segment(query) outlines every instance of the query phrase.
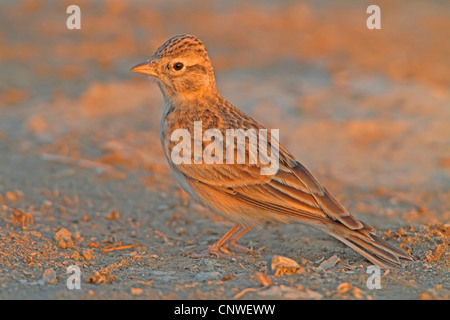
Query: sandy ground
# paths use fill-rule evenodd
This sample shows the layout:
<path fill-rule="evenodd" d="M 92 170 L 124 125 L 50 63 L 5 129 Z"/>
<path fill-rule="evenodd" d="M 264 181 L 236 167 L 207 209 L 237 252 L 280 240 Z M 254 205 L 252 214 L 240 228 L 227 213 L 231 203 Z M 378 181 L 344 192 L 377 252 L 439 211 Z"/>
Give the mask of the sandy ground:
<path fill-rule="evenodd" d="M 365 26 L 367 2 L 290 2 L 209 2 L 193 1 L 182 7 L 167 1 L 47 1 L 30 0 L 0 3 L 0 299 L 450 299 L 449 251 L 450 222 L 450 45 L 444 31 L 450 29 L 450 4 L 441 2 L 381 1 L 382 30 L 368 30 Z M 367 288 L 369 262 L 327 235 L 299 225 L 260 225 L 241 239 L 241 244 L 254 249 L 252 253 L 228 258 L 191 259 L 188 255 L 214 243 L 232 225 L 192 202 L 172 177 L 159 143 L 159 123 L 162 112 L 162 97 L 156 85 L 145 77 L 128 72 L 129 68 L 149 57 L 167 38 L 180 33 L 193 33 L 205 41 L 216 70 L 218 86 L 223 96 L 269 128 L 280 128 L 281 140 L 355 216 L 375 226 L 383 238 L 409 252 L 416 260 L 381 273 L 381 290 Z M 294 275 L 267 276 L 267 258 L 276 254 L 295 260 L 300 266 Z M 67 5 L 78 4 L 82 10 L 82 30 L 68 30 L 65 26 Z M 81 273 L 81 289 L 68 290 L 68 266 L 78 266 Z"/>

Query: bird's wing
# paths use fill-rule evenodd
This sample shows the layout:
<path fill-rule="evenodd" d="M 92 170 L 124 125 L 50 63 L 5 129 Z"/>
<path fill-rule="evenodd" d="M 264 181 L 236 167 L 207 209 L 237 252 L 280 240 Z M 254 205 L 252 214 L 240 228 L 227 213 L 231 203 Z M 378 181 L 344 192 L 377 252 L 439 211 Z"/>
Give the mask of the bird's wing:
<path fill-rule="evenodd" d="M 279 145 L 279 169 L 274 175 L 261 175 L 262 164 L 184 164 L 174 165 L 174 170 L 185 178 L 187 183 L 200 183 L 217 191 L 232 195 L 236 199 L 244 202 L 254 207 L 269 210 L 273 212 L 290 216 L 324 222 L 337 221 L 354 230 L 364 228 L 371 232 L 373 228 L 361 222 L 353 216 L 341 205 L 330 194 L 312 175 L 305 167 L 295 160 L 292 156 L 283 146 Z"/>

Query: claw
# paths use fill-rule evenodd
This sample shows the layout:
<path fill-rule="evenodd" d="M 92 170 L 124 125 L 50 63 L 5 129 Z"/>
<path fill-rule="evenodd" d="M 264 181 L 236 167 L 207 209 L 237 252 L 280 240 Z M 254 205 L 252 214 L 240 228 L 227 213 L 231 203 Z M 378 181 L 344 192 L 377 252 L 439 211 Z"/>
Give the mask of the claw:
<path fill-rule="evenodd" d="M 195 259 L 202 258 L 210 256 L 214 256 L 224 258 L 235 255 L 224 247 L 218 247 L 214 245 L 213 245 L 200 252 L 192 253 L 188 256 Z"/>
<path fill-rule="evenodd" d="M 238 225 L 236 225 L 227 232 L 217 243 L 198 253 L 193 253 L 189 255 L 192 258 L 201 258 L 213 255 L 213 256 L 222 257 L 237 256 L 228 250 L 228 248 L 232 247 L 240 251 L 245 252 L 252 252 L 252 250 L 237 244 L 238 239 L 248 232 L 252 227 L 246 227 L 242 228 L 240 232 L 236 234 L 236 233 L 241 227 Z"/>

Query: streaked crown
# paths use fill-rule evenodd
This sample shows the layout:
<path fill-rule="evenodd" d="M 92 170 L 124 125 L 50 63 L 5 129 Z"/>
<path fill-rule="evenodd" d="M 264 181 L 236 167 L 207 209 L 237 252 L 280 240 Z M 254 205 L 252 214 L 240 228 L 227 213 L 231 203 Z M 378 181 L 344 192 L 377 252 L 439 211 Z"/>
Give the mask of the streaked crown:
<path fill-rule="evenodd" d="M 152 58 L 161 59 L 162 57 L 169 58 L 180 57 L 194 54 L 198 56 L 203 56 L 204 58 L 208 58 L 208 54 L 206 49 L 202 41 L 196 37 L 192 35 L 179 35 L 169 39 L 160 47 L 157 50 L 153 55 Z"/>

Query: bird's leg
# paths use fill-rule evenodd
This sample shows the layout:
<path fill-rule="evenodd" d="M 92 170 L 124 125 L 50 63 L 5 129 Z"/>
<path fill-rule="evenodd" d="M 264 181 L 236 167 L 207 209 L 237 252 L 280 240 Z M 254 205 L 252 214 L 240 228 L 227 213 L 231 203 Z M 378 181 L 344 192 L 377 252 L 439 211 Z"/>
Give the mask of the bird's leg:
<path fill-rule="evenodd" d="M 226 255 L 230 253 L 229 252 L 229 251 L 221 247 L 242 227 L 239 225 L 235 225 L 220 239 L 214 244 L 210 246 L 205 250 L 199 253 L 195 253 L 191 254 L 191 257 L 196 258 L 204 257 L 205 256 L 210 255 L 214 255 L 219 256 L 223 255 L 223 251 Z"/>
<path fill-rule="evenodd" d="M 220 239 L 213 245 L 209 247 L 209 250 L 213 252 L 215 252 L 222 248 L 222 247 L 232 236 L 236 234 L 237 231 L 241 228 L 239 225 L 235 225 Z"/>
<path fill-rule="evenodd" d="M 226 248 L 231 246 L 232 247 L 240 251 L 247 252 L 251 252 L 252 250 L 241 245 L 237 244 L 237 241 L 245 234 L 253 228 L 253 226 L 249 226 L 251 227 L 245 227 L 243 228 L 236 234 L 229 239 L 228 240 L 224 245 Z"/>

